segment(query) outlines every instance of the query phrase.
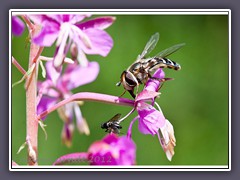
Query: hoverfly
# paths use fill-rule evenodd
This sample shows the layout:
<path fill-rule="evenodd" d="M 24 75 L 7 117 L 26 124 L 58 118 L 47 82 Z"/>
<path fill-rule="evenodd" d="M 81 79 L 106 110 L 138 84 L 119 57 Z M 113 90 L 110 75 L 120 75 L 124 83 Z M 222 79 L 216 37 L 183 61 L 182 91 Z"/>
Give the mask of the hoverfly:
<path fill-rule="evenodd" d="M 101 127 L 102 129 L 106 129 L 106 131 L 104 132 L 119 134 L 120 132 L 119 128 L 120 129 L 122 129 L 122 126 L 120 125 L 120 121 L 119 121 L 121 114 L 118 113 L 109 120 L 106 122 L 102 124 L 101 123 Z"/>
<path fill-rule="evenodd" d="M 125 90 L 122 94 L 121 96 L 127 91 L 130 93 L 133 98 L 135 98 L 134 89 L 137 86 L 136 94 L 138 92 L 138 88 L 139 84 L 146 84 L 147 80 L 150 78 L 152 78 L 150 73 L 153 71 L 157 70 L 159 68 L 168 68 L 176 70 L 180 70 L 181 66 L 177 63 L 171 60 L 166 58 L 168 56 L 176 51 L 186 44 L 183 44 L 185 43 L 175 45 L 162 51 L 153 57 L 147 58 L 146 59 L 146 55 L 150 53 L 155 47 L 159 39 L 159 33 L 155 33 L 155 34 L 151 36 L 144 49 L 140 55 L 138 55 L 137 59 L 134 63 L 129 66 L 127 70 L 123 71 L 121 75 L 120 80 L 116 85 L 119 86 L 122 84 Z M 166 80 L 168 80 L 168 78 L 164 78 L 166 79 L 156 79 L 162 82 Z"/>

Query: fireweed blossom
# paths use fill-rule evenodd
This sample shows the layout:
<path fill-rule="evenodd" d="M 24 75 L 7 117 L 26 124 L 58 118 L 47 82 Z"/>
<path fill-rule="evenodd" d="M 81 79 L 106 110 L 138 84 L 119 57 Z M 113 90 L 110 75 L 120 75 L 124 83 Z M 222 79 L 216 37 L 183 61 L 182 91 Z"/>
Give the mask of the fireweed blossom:
<path fill-rule="evenodd" d="M 72 162 L 76 162 L 80 163 L 84 161 L 88 162 L 91 165 L 135 165 L 136 163 L 136 146 L 132 139 L 125 137 L 127 136 L 122 136 L 120 137 L 114 134 L 108 134 L 101 140 L 95 142 L 89 147 L 88 152 L 83 152 L 68 154 L 61 157 L 57 159 L 54 163 L 54 165 L 58 165 Z"/>
<path fill-rule="evenodd" d="M 108 16 L 104 17 L 100 17 L 82 22 L 86 18 L 91 15 L 29 15 L 29 18 L 36 23 L 42 25 L 42 30 L 38 35 L 33 38 L 33 42 L 41 46 L 52 46 L 56 40 L 56 49 L 53 62 L 54 67 L 59 70 L 68 51 L 72 43 L 74 43 L 77 45 L 78 53 L 78 59 L 82 65 L 86 66 L 87 64 L 83 55 L 84 54 L 93 54 L 100 55 L 105 57 L 110 51 L 113 45 L 113 41 L 111 37 L 104 30 L 112 24 L 115 19 L 115 17 Z"/>
<path fill-rule="evenodd" d="M 25 26 L 23 22 L 20 18 L 16 16 L 12 16 L 12 31 L 13 35 L 17 36 L 21 36 L 25 28 Z"/>
<path fill-rule="evenodd" d="M 160 87 L 160 83 L 158 80 L 150 79 L 149 79 L 144 88 L 143 91 L 138 94 L 135 100 L 135 105 L 134 109 L 138 111 L 138 116 L 134 118 L 130 124 L 129 129 L 127 135 L 130 139 L 131 137 L 131 131 L 133 123 L 137 120 L 139 121 L 138 125 L 139 131 L 143 134 L 149 134 L 153 135 L 153 136 L 157 134 L 159 141 L 169 161 L 170 160 L 171 162 L 172 157 L 174 154 L 174 148 L 176 144 L 176 140 L 174 134 L 173 126 L 171 124 L 164 116 L 159 106 L 155 101 L 155 98 L 159 95 L 158 91 Z M 162 69 L 158 69 L 154 74 L 153 77 L 160 79 L 163 79 L 165 75 Z M 158 110 L 153 107 L 155 103 L 158 108 Z M 124 117 L 121 121 L 126 118 L 129 114 L 128 115 Z M 160 129 L 161 135 L 159 132 Z"/>
<path fill-rule="evenodd" d="M 123 136 L 119 137 L 114 134 L 109 134 L 104 138 L 100 141 L 98 141 L 92 144 L 88 150 L 89 154 L 88 159 L 92 160 L 91 165 L 133 165 L 135 164 L 136 152 L 136 147 L 134 142 L 130 139 L 125 136 Z"/>
<path fill-rule="evenodd" d="M 95 80 L 99 72 L 99 66 L 97 62 L 89 62 L 87 67 L 83 67 L 77 63 L 68 65 L 65 70 L 64 74 L 59 78 L 56 84 L 52 82 L 49 77 L 51 73 L 54 73 L 54 68 L 52 65 L 51 61 L 46 63 L 47 77 L 45 81 L 38 83 L 38 98 L 39 102 L 37 106 L 37 113 L 39 114 L 56 104 L 58 102 L 71 96 L 72 95 L 71 90 L 78 87 L 89 83 Z M 82 102 L 71 102 L 58 109 L 59 116 L 63 120 L 64 124 L 62 132 L 62 140 L 67 146 L 71 145 L 72 136 L 74 128 L 73 119 L 74 114 L 76 118 L 77 127 L 80 133 L 85 133 L 87 136 L 89 133 L 88 125 L 82 115 L 82 114 L 78 104 Z"/>

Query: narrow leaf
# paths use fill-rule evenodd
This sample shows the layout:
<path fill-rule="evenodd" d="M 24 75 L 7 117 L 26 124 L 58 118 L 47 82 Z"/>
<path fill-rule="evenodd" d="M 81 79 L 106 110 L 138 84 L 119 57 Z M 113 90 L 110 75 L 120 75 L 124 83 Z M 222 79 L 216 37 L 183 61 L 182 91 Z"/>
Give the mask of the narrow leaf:
<path fill-rule="evenodd" d="M 39 124 L 45 135 L 45 140 L 47 140 L 47 133 L 45 129 L 45 127 L 48 125 L 45 125 L 42 121 L 41 119 L 39 122 Z"/>
<path fill-rule="evenodd" d="M 14 83 L 13 82 L 12 88 L 17 85 L 24 81 L 27 77 L 27 76 L 31 74 L 34 69 L 36 64 L 34 63 L 31 67 L 22 78 L 18 81 Z"/>
<path fill-rule="evenodd" d="M 19 148 L 17 152 L 18 155 L 25 147 L 27 143 L 25 141 Z"/>
<path fill-rule="evenodd" d="M 42 77 L 45 78 L 46 78 L 46 70 L 41 60 L 38 62 L 40 62 L 40 66 L 42 70 Z"/>

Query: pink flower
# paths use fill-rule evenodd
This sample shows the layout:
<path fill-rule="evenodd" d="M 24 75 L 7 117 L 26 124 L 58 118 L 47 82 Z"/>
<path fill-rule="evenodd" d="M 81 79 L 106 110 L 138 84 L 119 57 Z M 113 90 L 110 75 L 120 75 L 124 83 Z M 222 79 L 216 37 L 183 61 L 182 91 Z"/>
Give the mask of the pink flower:
<path fill-rule="evenodd" d="M 176 145 L 176 140 L 174 134 L 173 126 L 171 124 L 164 116 L 161 110 L 159 105 L 155 102 L 155 98 L 159 96 L 160 94 L 158 91 L 160 87 L 161 83 L 159 80 L 164 78 L 165 75 L 161 68 L 155 72 L 153 76 L 154 77 L 153 79 L 149 79 L 143 91 L 138 94 L 135 100 L 135 107 L 138 113 L 138 116 L 134 118 L 130 124 L 129 129 L 127 134 L 130 139 L 131 137 L 131 131 L 133 123 L 138 119 L 139 121 L 138 127 L 140 132 L 144 134 L 149 134 L 153 135 L 157 134 L 160 143 L 162 147 L 166 154 L 167 158 L 171 161 L 172 157 L 174 154 L 174 148 Z M 158 110 L 154 108 L 154 104 L 158 105 Z M 159 131 L 161 131 L 162 137 L 160 135 Z M 146 103 L 149 102 L 150 104 Z"/>
<path fill-rule="evenodd" d="M 48 109 L 60 101 L 71 96 L 72 95 L 71 90 L 80 86 L 91 82 L 95 80 L 99 72 L 99 66 L 97 62 L 89 62 L 87 67 L 83 67 L 80 65 L 75 64 L 67 66 L 64 73 L 58 80 L 55 85 L 49 78 L 54 71 L 51 70 L 53 69 L 52 65 L 52 61 L 46 63 L 47 77 L 45 81 L 38 83 L 38 90 L 39 88 L 38 94 L 39 102 L 37 106 L 37 110 L 38 114 L 39 114 Z M 86 122 L 82 115 L 82 114 L 77 102 L 72 102 L 58 109 L 59 116 L 63 120 L 64 124 L 62 134 L 62 138 L 65 144 L 69 146 L 71 145 L 71 141 L 74 128 L 73 123 L 73 119 L 74 115 L 75 115 L 79 132 L 82 133 L 89 134 L 89 130 Z"/>
<path fill-rule="evenodd" d="M 110 26 L 116 18 L 110 16 L 102 17 L 97 18 L 83 22 L 80 22 L 85 18 L 90 16 L 88 15 L 29 15 L 30 19 L 34 21 L 34 23 L 41 24 L 42 28 L 41 32 L 37 36 L 33 38 L 33 42 L 41 46 L 51 46 L 56 40 L 56 51 L 54 57 L 54 66 L 57 70 L 61 66 L 66 55 L 72 43 L 74 43 L 77 45 L 78 53 L 78 60 L 84 59 L 83 52 L 87 54 L 98 54 L 102 56 L 106 56 L 111 49 L 113 45 L 113 41 L 111 37 L 103 30 Z"/>
<path fill-rule="evenodd" d="M 56 165 L 62 165 L 68 163 L 78 163 L 87 162 L 91 165 L 135 165 L 136 163 L 136 146 L 134 142 L 130 139 L 124 136 L 120 137 L 119 137 L 114 134 L 107 134 L 102 140 L 96 141 L 89 147 L 88 152 L 78 152 L 64 155 L 57 159 L 53 164 Z"/>
<path fill-rule="evenodd" d="M 137 162 L 135 162 L 136 154 L 136 147 L 134 142 L 130 139 L 124 136 L 123 137 L 119 137 L 114 134 L 108 134 L 105 138 L 100 141 L 94 142 L 90 147 L 88 151 L 89 153 L 88 159 L 89 159 L 91 165 L 133 165 Z"/>
<path fill-rule="evenodd" d="M 139 126 L 138 126 L 141 133 L 145 134 L 149 134 L 154 135 L 158 133 L 159 129 L 163 127 L 165 123 L 165 118 L 162 112 L 157 111 L 153 106 L 148 104 L 144 102 L 139 102 L 137 106 L 137 109 L 139 117 Z"/>

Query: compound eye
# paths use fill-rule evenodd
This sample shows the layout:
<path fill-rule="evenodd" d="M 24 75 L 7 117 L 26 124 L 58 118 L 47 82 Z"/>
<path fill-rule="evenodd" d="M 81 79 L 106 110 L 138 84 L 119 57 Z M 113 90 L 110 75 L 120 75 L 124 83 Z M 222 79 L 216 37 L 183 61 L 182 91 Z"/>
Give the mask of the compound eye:
<path fill-rule="evenodd" d="M 136 86 L 137 84 L 136 79 L 132 73 L 126 72 L 126 74 L 125 79 L 128 85 L 131 86 Z"/>

